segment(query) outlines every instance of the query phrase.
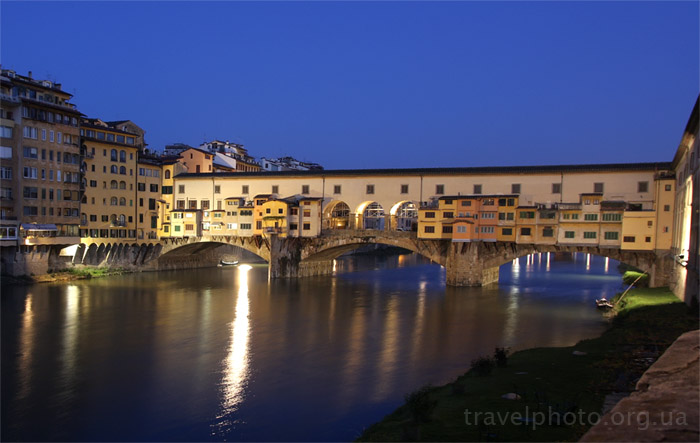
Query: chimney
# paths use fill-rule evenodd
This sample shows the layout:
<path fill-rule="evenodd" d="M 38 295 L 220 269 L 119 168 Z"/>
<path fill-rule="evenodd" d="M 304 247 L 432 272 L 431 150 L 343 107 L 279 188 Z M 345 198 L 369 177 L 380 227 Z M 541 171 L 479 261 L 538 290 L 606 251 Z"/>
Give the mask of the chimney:
<path fill-rule="evenodd" d="M 55 83 L 54 86 L 56 89 L 61 90 L 61 86 L 63 86 L 59 83 Z"/>
<path fill-rule="evenodd" d="M 32 79 L 32 71 L 28 71 L 28 78 Z"/>

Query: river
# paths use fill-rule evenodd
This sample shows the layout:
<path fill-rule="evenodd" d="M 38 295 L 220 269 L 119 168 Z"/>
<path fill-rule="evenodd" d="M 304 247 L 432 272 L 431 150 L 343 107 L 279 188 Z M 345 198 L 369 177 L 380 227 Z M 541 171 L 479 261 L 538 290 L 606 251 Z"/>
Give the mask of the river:
<path fill-rule="evenodd" d="M 474 357 L 491 354 L 497 345 L 516 350 L 536 346 L 564 346 L 601 333 L 607 325 L 593 304 L 596 298 L 613 295 L 622 288 L 616 261 L 584 254 L 542 254 L 525 257 L 501 267 L 499 284 L 483 288 L 446 288 L 444 269 L 413 254 L 384 257 L 354 255 L 337 260 L 335 276 L 267 282 L 267 267 L 259 265 L 126 275 L 74 282 L 2 287 L 2 379 L 2 441 L 198 441 L 351 440 L 403 402 L 403 395 L 426 384 L 444 384 L 466 371 Z"/>

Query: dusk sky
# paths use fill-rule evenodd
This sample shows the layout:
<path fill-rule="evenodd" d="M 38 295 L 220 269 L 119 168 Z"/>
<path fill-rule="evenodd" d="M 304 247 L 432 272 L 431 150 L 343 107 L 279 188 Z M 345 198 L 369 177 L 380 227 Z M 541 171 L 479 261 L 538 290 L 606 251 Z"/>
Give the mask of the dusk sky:
<path fill-rule="evenodd" d="M 1 67 L 62 83 L 82 113 L 105 120 L 130 119 L 145 129 L 149 147 L 158 150 L 175 141 L 195 145 L 215 138 L 243 143 L 254 157 L 290 156 L 322 164 L 327 169 L 366 168 L 480 166 L 671 161 L 700 89 L 699 2 L 328 2 L 72 2 L 1 2 Z"/>

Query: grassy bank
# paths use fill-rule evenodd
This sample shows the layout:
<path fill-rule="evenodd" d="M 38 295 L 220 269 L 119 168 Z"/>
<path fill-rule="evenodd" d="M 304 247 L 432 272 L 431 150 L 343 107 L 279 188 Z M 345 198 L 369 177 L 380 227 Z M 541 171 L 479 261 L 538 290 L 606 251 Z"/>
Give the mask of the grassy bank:
<path fill-rule="evenodd" d="M 559 348 L 537 348 L 517 352 L 509 356 L 506 367 L 494 367 L 490 374 L 479 376 L 474 368 L 448 385 L 429 388 L 407 397 L 407 403 L 369 428 L 360 437 L 358 441 L 575 441 L 589 428 L 587 424 L 556 425 L 557 418 L 568 412 L 601 413 L 606 394 L 613 392 L 631 391 L 640 376 L 681 333 L 698 328 L 698 317 L 667 289 L 644 289 L 631 290 L 617 306 L 610 328 L 598 338 L 582 341 L 571 347 Z M 531 418 L 538 411 L 553 417 L 552 424 L 538 426 L 526 420 L 517 420 L 516 412 Z M 515 400 L 501 398 L 509 392 L 518 396 Z M 507 417 L 505 424 L 500 420 Z"/>

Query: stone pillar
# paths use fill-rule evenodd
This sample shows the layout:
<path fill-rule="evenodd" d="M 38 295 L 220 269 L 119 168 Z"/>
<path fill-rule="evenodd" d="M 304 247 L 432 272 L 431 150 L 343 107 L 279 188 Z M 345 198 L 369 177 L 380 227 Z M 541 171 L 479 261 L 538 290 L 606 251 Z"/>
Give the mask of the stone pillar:
<path fill-rule="evenodd" d="M 485 257 L 480 254 L 482 247 L 481 243 L 475 242 L 452 242 L 449 248 L 446 263 L 446 284 L 450 286 L 481 286 L 498 282 L 499 272 L 499 267 L 485 267 L 483 262 Z"/>
<path fill-rule="evenodd" d="M 269 278 L 296 278 L 323 275 L 327 275 L 332 273 L 332 260 L 302 261 L 301 257 L 302 245 L 302 239 L 296 238 L 280 238 L 275 234 L 270 237 L 270 251 Z"/>
<path fill-rule="evenodd" d="M 653 288 L 660 287 L 665 287 L 670 285 L 673 277 L 673 267 L 674 265 L 673 256 L 667 253 L 664 256 L 662 251 L 657 251 L 657 255 L 656 258 L 649 269 L 649 287 Z"/>

